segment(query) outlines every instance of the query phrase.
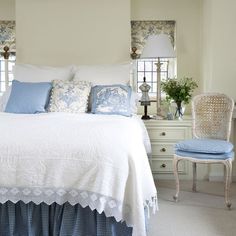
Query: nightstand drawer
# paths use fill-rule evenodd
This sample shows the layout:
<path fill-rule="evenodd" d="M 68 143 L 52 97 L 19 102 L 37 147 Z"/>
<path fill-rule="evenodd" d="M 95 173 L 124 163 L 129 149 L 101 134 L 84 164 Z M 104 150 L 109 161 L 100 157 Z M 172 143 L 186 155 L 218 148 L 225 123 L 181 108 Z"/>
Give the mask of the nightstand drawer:
<path fill-rule="evenodd" d="M 156 156 L 166 156 L 173 155 L 174 153 L 174 143 L 154 143 L 156 142 L 152 143 L 152 154 Z"/>
<path fill-rule="evenodd" d="M 188 128 L 181 127 L 181 128 L 176 127 L 174 128 L 166 128 L 164 129 L 160 127 L 158 127 L 156 128 L 148 129 L 149 136 L 151 140 L 151 141 L 170 140 L 183 140 L 186 138 L 187 134 Z"/>
<path fill-rule="evenodd" d="M 152 159 L 151 163 L 152 161 L 151 168 L 153 173 L 173 173 L 173 161 L 169 159 L 168 160 L 164 159 Z M 185 163 L 184 161 L 180 161 L 178 165 L 178 172 L 180 173 L 184 173 L 186 172 L 186 168 Z"/>
<path fill-rule="evenodd" d="M 145 123 L 150 139 L 152 147 L 152 158 L 150 158 L 150 164 L 154 178 L 165 179 L 174 179 L 173 170 L 173 165 L 174 145 L 179 141 L 191 138 L 191 119 L 187 119 L 185 120 L 146 120 Z M 182 179 L 188 178 L 190 174 L 189 171 L 189 162 L 180 161 L 178 165 L 179 170 L 178 171 Z"/>

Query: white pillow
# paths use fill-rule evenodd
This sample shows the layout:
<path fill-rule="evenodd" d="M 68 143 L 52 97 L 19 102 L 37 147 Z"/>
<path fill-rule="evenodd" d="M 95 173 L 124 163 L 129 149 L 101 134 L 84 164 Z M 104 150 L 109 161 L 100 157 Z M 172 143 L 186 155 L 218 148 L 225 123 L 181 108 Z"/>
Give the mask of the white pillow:
<path fill-rule="evenodd" d="M 139 97 L 137 93 L 138 92 L 133 91 L 131 92 L 130 105 L 130 109 L 132 114 L 137 114 L 138 110 L 138 105 Z"/>
<path fill-rule="evenodd" d="M 4 112 L 9 98 L 11 93 L 11 87 L 7 88 L 7 89 L 0 98 L 0 112 Z"/>
<path fill-rule="evenodd" d="M 0 98 L 0 112 L 5 112 L 6 105 L 7 105 L 9 98 L 11 94 L 12 87 L 10 85 L 10 88 L 9 86 Z"/>
<path fill-rule="evenodd" d="M 123 63 L 125 64 L 105 65 L 84 65 L 78 66 L 75 70 L 75 72 L 74 79 L 91 82 L 93 86 L 98 85 L 105 85 L 124 84 L 126 85 L 130 83 L 130 79 L 131 65 L 130 63 Z M 136 114 L 137 112 L 138 96 L 136 92 L 132 91 L 131 96 L 130 102 L 131 112 L 132 114 Z M 92 101 L 90 96 L 88 108 L 89 112 L 91 109 L 91 105 Z"/>
<path fill-rule="evenodd" d="M 13 69 L 14 79 L 15 79 L 22 82 L 50 82 L 53 80 L 57 79 L 64 80 L 68 80 L 72 78 L 73 76 L 73 66 L 59 67 L 55 67 L 41 66 L 26 64 L 16 64 Z"/>
<path fill-rule="evenodd" d="M 101 85 L 122 84 L 129 84 L 131 67 L 130 63 L 126 64 L 105 65 L 82 65 L 77 67 L 74 78 L 79 80 L 91 82 L 94 85 Z"/>

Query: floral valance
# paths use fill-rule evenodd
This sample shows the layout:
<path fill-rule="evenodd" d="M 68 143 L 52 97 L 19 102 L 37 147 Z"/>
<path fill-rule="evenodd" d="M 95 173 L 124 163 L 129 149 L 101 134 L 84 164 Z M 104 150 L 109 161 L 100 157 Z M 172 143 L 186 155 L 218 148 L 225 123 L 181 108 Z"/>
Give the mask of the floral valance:
<path fill-rule="evenodd" d="M 131 48 L 135 47 L 137 49 L 136 53 L 140 55 L 142 51 L 144 46 L 147 39 L 150 35 L 155 35 L 163 33 L 169 35 L 173 48 L 175 45 L 175 32 L 176 26 L 175 28 L 176 22 L 174 21 L 131 21 Z"/>
<path fill-rule="evenodd" d="M 1 21 L 0 19 L 0 52 L 3 52 L 3 48 L 6 46 L 7 46 L 11 49 L 8 51 L 12 52 L 15 52 L 16 50 L 16 45 L 15 28 L 15 21 Z"/>

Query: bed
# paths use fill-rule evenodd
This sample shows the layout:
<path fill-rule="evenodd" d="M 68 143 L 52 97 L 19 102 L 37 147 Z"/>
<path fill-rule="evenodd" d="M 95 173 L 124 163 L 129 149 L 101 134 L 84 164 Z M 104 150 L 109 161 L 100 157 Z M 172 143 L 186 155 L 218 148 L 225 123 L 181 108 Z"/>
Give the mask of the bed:
<path fill-rule="evenodd" d="M 82 66 L 75 73 L 70 67 L 60 68 L 42 67 L 30 65 L 16 65 L 14 75 L 17 80 L 13 81 L 11 87 L 0 100 L 0 114 L 0 235 L 7 236 L 123 236 L 145 236 L 147 232 L 147 217 L 158 208 L 156 190 L 149 165 L 148 156 L 151 152 L 150 141 L 145 126 L 132 107 L 134 104 L 133 93 L 127 82 L 129 67 L 124 65 L 104 67 L 98 66 Z"/>

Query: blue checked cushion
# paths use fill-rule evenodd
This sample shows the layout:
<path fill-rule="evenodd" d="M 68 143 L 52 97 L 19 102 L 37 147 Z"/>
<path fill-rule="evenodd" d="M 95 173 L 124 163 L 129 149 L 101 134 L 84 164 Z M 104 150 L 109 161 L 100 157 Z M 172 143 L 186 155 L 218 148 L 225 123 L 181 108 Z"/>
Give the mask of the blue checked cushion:
<path fill-rule="evenodd" d="M 130 105 L 131 93 L 131 88 L 130 86 L 122 85 L 97 85 L 92 88 L 92 110 L 91 108 L 92 113 L 97 114 L 113 114 L 118 115 L 131 116 L 131 109 Z"/>
<path fill-rule="evenodd" d="M 224 140 L 210 139 L 190 139 L 192 140 L 187 140 L 181 141 L 176 144 L 175 145 L 175 149 L 180 151 L 198 153 L 216 154 L 220 154 L 229 153 L 233 150 L 233 144 L 229 142 Z"/>
<path fill-rule="evenodd" d="M 215 159 L 219 160 L 234 159 L 234 152 L 232 151 L 228 153 L 215 154 L 205 153 L 188 152 L 185 151 L 175 150 L 175 154 L 179 156 L 185 157 L 189 157 L 199 159 Z"/>
<path fill-rule="evenodd" d="M 47 109 L 51 112 L 62 112 L 79 113 L 83 113 L 87 112 L 88 104 L 88 99 L 91 88 L 91 83 L 84 81 L 75 80 L 71 81 L 67 80 L 53 80 L 52 85 L 52 91 L 50 100 L 49 109 Z"/>

